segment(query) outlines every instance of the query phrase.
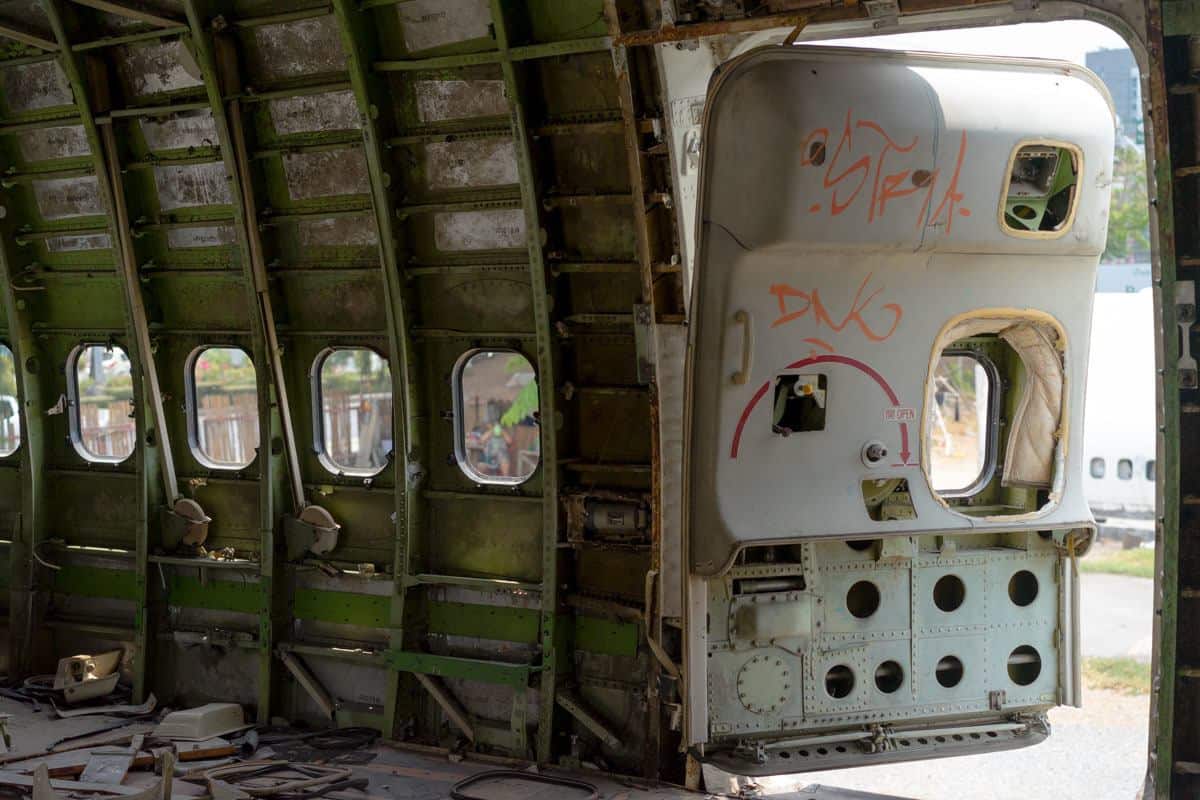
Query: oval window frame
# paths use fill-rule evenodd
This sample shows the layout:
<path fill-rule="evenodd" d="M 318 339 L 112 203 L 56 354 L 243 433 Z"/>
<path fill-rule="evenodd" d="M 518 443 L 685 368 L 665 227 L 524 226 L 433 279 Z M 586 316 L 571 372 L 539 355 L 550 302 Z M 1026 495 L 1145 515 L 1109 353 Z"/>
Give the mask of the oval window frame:
<path fill-rule="evenodd" d="M 392 449 L 385 454 L 385 463 L 372 470 L 364 470 L 349 468 L 339 464 L 328 455 L 324 437 L 324 422 L 321 379 L 321 371 L 326 360 L 335 352 L 365 350 L 373 353 L 381 359 L 388 369 L 391 400 L 395 404 L 395 387 L 392 372 L 392 365 L 387 355 L 376 348 L 365 344 L 339 344 L 325 347 L 318 352 L 311 365 L 309 375 L 313 437 L 312 448 L 321 465 L 326 471 L 335 476 L 357 479 L 372 478 L 381 474 L 394 460 L 396 442 L 394 411 L 388 425 L 392 436 Z"/>
<path fill-rule="evenodd" d="M 259 444 L 252 457 L 243 466 L 215 463 L 204 453 L 199 443 L 198 413 L 199 409 L 194 369 L 197 361 L 202 352 L 212 349 L 236 349 L 243 353 L 255 370 L 256 395 L 256 415 L 258 407 L 258 368 L 250 354 L 244 347 L 231 343 L 205 343 L 192 350 L 185 362 L 185 412 L 189 450 L 192 456 L 200 465 L 209 470 L 235 473 L 247 470 L 258 460 L 262 450 L 262 427 L 259 419 Z"/>
<path fill-rule="evenodd" d="M 117 342 L 82 341 L 73 348 L 68 355 L 65 366 L 68 410 L 69 435 L 74 451 L 86 462 L 96 464 L 121 465 L 136 455 L 138 448 L 136 424 L 136 392 L 131 388 L 131 408 L 135 415 L 135 443 L 129 454 L 122 458 L 99 456 L 88 451 L 82 442 L 82 432 L 80 396 L 78 384 L 78 360 L 86 349 L 97 347 L 106 350 L 121 349 L 130 363 L 132 376 L 134 367 L 133 361 L 126 347 Z"/>
<path fill-rule="evenodd" d="M 454 454 L 457 465 L 464 476 L 478 485 L 511 486 L 520 486 L 532 480 L 540 471 L 543 464 L 541 450 L 539 446 L 538 462 L 529 475 L 522 478 L 514 478 L 482 475 L 472 467 L 466 453 L 466 434 L 462 383 L 463 371 L 472 358 L 482 353 L 508 353 L 522 357 L 533 371 L 535 384 L 540 380 L 535 360 L 526 353 L 510 347 L 476 347 L 466 351 L 456 360 L 452 374 L 452 402 L 454 426 Z M 540 395 L 537 413 L 540 413 Z M 539 438 L 541 435 L 541 426 L 539 421 Z"/>

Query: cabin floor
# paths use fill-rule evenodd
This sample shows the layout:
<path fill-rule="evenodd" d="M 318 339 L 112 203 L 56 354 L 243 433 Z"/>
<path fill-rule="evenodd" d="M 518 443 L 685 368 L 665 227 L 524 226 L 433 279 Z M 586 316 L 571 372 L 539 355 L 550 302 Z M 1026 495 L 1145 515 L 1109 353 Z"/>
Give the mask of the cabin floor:
<path fill-rule="evenodd" d="M 324 794 L 332 800 L 438 800 L 453 797 L 453 787 L 472 776 L 495 770 L 513 770 L 579 781 L 594 790 L 594 800 L 699 800 L 703 798 L 754 796 L 745 794 L 694 792 L 673 785 L 650 785 L 645 781 L 586 770 L 543 770 L 508 759 L 491 759 L 384 741 L 365 747 L 321 755 L 307 763 L 330 764 L 351 769 L 354 778 L 368 781 L 366 787 Z M 91 751 L 129 743 L 130 736 L 145 734 L 144 751 L 152 749 L 152 733 L 159 715 L 133 720 L 104 715 L 59 719 L 49 706 L 34 707 L 12 699 L 0 698 L 0 715 L 8 715 L 7 726 L 12 742 L 8 755 L 0 756 L 0 793 L 11 788 L 14 775 L 31 775 L 39 763 L 48 763 L 52 779 L 59 775 L 55 768 L 69 761 L 84 762 Z M 464 788 L 465 796 L 487 800 L 587 800 L 589 793 L 583 789 L 510 778 L 489 780 Z M 285 753 L 270 753 L 261 748 L 257 753 L 209 762 L 177 762 L 171 796 L 178 798 L 202 798 L 211 796 L 206 781 L 197 774 L 205 765 L 283 757 Z M 138 769 L 136 763 L 119 785 L 113 785 L 111 792 L 78 791 L 65 784 L 55 785 L 57 795 L 112 800 L 154 784 L 155 776 L 149 767 Z M 798 792 L 772 795 L 779 800 L 905 800 L 901 798 L 813 785 Z M 184 770 L 197 777 L 179 778 Z M 80 777 L 61 777 L 66 781 L 79 781 Z M 226 737 L 236 745 L 238 737 Z"/>

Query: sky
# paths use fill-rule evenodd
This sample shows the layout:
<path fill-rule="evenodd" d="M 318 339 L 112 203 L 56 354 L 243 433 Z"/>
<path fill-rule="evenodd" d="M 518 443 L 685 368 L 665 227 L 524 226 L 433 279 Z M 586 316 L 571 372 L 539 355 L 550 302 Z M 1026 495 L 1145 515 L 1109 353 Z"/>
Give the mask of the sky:
<path fill-rule="evenodd" d="M 839 40 L 835 43 L 854 46 L 918 50 L 983 55 L 1053 58 L 1084 64 L 1086 52 L 1102 49 L 1128 48 L 1123 39 L 1110 29 L 1097 23 L 1079 20 L 1070 20 L 951 31 L 912 33 Z M 834 44 L 832 40 L 821 44 Z"/>

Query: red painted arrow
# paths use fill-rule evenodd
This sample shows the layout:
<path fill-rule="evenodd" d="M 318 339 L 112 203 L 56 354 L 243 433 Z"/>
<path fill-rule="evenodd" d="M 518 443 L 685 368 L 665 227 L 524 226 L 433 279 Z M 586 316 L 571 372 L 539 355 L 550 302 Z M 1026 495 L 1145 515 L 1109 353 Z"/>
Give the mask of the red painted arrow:
<path fill-rule="evenodd" d="M 838 363 L 855 368 L 872 378 L 882 389 L 894 408 L 899 406 L 899 400 L 893 389 L 883 376 L 864 362 L 845 356 L 833 354 L 815 356 L 788 364 L 785 369 L 797 369 L 821 363 Z M 765 395 L 769 387 L 769 382 L 765 382 L 755 393 L 743 410 L 736 427 L 731 446 L 731 458 L 737 459 L 742 434 L 750 414 Z M 909 446 L 909 432 L 907 422 L 898 421 L 901 439 L 901 464 L 896 466 L 906 466 L 911 453 Z"/>

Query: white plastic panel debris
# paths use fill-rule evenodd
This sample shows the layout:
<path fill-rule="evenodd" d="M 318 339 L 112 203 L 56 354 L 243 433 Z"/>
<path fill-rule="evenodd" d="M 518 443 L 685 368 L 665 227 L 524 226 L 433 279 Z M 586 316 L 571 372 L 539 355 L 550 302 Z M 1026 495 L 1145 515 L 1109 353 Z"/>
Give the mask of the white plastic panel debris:
<path fill-rule="evenodd" d="M 770 47 L 731 61 L 712 86 L 704 125 L 698 250 L 693 305 L 688 491 L 690 568 L 705 576 L 720 573 L 746 544 L 922 532 L 1088 527 L 1092 524 L 1081 483 L 1083 391 L 1096 264 L 1105 242 L 1113 141 L 1113 115 L 1103 86 L 1087 71 L 1059 62 L 1017 61 L 810 47 Z M 974 316 L 1037 320 L 1061 331 L 1060 353 L 1065 393 L 1052 449 L 1055 468 L 1048 502 L 1037 512 L 1015 516 L 964 516 L 937 497 L 929 485 L 920 445 L 927 387 L 939 336 L 951 323 Z M 1017 237 L 1001 228 L 1013 155 L 1020 147 L 1043 140 L 1078 150 L 1079 169 L 1070 222 L 1051 235 Z M 790 433 L 773 424 L 774 386 L 818 375 L 824 408 L 820 428 Z M 911 518 L 876 521 L 864 509 L 861 483 L 873 479 L 904 479 L 911 492 Z M 887 456 L 868 462 L 868 446 L 877 444 Z"/>

